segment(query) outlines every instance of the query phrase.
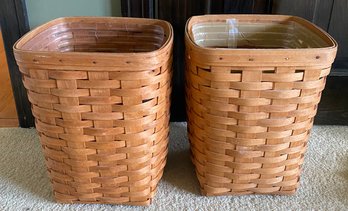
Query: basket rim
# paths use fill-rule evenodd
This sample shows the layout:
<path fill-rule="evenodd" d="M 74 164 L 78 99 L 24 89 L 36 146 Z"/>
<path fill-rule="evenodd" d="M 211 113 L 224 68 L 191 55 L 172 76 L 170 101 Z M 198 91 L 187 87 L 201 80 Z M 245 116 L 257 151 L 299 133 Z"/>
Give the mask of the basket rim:
<path fill-rule="evenodd" d="M 43 55 L 58 56 L 74 56 L 79 55 L 83 56 L 104 57 L 131 57 L 138 56 L 145 57 L 143 56 L 150 57 L 158 55 L 166 52 L 166 49 L 173 40 L 173 29 L 170 23 L 164 20 L 144 18 L 122 17 L 114 17 L 92 16 L 70 16 L 68 17 L 61 17 L 57 18 L 38 26 L 25 34 L 19 39 L 15 43 L 13 46 L 13 51 L 16 53 L 26 53 Z M 168 36 L 165 37 L 165 41 L 161 46 L 161 47 L 153 51 L 145 52 L 118 53 L 110 52 L 70 52 L 48 51 L 30 50 L 26 50 L 22 49 L 23 45 L 25 44 L 38 34 L 53 26 L 58 24 L 70 22 L 75 22 L 79 20 L 82 20 L 91 22 L 96 23 L 96 22 L 105 23 L 104 21 L 119 23 L 124 23 L 131 22 L 141 24 L 149 23 L 163 27 L 164 30 Z"/>
<path fill-rule="evenodd" d="M 240 52 L 238 53 L 253 51 L 259 53 L 263 53 L 267 54 L 271 51 L 274 53 L 294 52 L 295 53 L 300 51 L 302 52 L 306 51 L 309 52 L 327 50 L 333 50 L 337 49 L 338 45 L 337 41 L 330 35 L 322 29 L 309 21 L 297 16 L 283 15 L 275 15 L 263 14 L 259 15 L 243 14 L 237 14 L 239 15 L 231 14 L 225 15 L 205 15 L 193 16 L 188 19 L 186 23 L 185 30 L 185 35 L 186 39 L 189 43 L 191 45 L 199 51 L 211 54 L 212 53 L 225 54 L 223 53 Z M 229 18 L 246 19 L 251 18 L 255 20 L 265 20 L 281 22 L 281 20 L 286 21 L 293 21 L 310 30 L 316 34 L 324 41 L 329 45 L 328 47 L 310 48 L 281 48 L 277 49 L 263 48 L 219 48 L 207 47 L 199 46 L 194 40 L 192 33 L 192 27 L 194 23 L 200 23 L 206 20 L 212 19 L 217 20 L 225 20 Z"/>

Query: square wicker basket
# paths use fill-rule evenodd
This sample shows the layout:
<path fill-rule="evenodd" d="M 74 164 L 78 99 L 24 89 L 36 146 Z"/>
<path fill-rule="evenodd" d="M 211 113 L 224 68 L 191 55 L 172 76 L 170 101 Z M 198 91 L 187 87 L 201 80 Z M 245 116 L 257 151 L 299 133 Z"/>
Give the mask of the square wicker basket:
<path fill-rule="evenodd" d="M 246 194 L 293 194 L 299 186 L 299 178 L 309 135 L 325 83 L 337 51 L 337 44 L 327 33 L 305 20 L 297 17 L 272 15 L 208 15 L 192 17 L 188 20 L 185 33 L 186 51 L 186 95 L 189 139 L 191 144 L 192 159 L 203 194 L 209 195 Z"/>
<path fill-rule="evenodd" d="M 166 161 L 169 125 L 169 115 L 171 84 L 171 74 L 173 32 L 169 23 L 159 20 L 128 18 L 84 17 L 59 18 L 38 27 L 22 37 L 14 46 L 14 54 L 20 69 L 36 121 L 36 126 L 40 138 L 49 176 L 51 180 L 56 200 L 65 203 L 103 203 L 141 205 L 150 204 L 163 171 Z"/>

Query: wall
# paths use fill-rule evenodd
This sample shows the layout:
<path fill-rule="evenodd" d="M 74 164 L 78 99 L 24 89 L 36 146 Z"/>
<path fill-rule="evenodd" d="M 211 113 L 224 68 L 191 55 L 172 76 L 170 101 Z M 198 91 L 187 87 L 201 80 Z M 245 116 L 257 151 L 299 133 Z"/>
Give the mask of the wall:
<path fill-rule="evenodd" d="M 56 18 L 66 16 L 121 16 L 121 11 L 120 0 L 27 0 L 26 3 L 27 9 L 30 28 L 33 28 L 39 25 Z"/>

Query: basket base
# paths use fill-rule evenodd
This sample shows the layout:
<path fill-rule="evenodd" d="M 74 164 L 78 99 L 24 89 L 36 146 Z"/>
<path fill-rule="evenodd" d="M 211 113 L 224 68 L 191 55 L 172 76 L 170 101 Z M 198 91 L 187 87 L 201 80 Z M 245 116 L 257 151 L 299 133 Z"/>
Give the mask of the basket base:
<path fill-rule="evenodd" d="M 138 197 L 132 196 L 134 197 L 128 197 L 122 196 L 116 197 L 107 197 L 105 196 L 97 198 L 89 198 L 77 197 L 70 195 L 64 194 L 58 193 L 60 192 L 53 191 L 54 198 L 57 203 L 66 204 L 100 204 L 121 205 L 142 206 L 147 206 L 151 205 L 152 202 L 155 195 L 157 191 L 157 186 L 151 193 L 145 196 Z"/>
<path fill-rule="evenodd" d="M 141 206 L 147 206 L 151 205 L 153 199 L 149 199 L 145 201 L 133 202 L 129 202 L 129 200 L 126 201 L 121 199 L 99 200 L 101 201 L 78 201 L 64 200 L 55 198 L 55 200 L 57 203 L 66 204 L 103 204 L 118 205 L 122 205 Z"/>
<path fill-rule="evenodd" d="M 279 191 L 268 193 L 259 193 L 250 191 L 236 192 L 232 192 L 216 193 L 212 193 L 208 192 L 201 188 L 200 190 L 202 195 L 207 196 L 225 196 L 229 195 L 234 196 L 251 195 L 289 195 L 287 196 L 295 195 L 297 191 L 297 189 L 292 190 L 288 191 Z"/>

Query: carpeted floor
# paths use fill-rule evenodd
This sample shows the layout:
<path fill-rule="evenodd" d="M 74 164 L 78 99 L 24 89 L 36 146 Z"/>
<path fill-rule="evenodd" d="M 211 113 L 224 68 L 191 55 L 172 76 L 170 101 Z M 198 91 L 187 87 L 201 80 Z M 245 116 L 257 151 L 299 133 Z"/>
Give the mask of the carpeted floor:
<path fill-rule="evenodd" d="M 50 184 L 47 177 L 38 137 L 34 129 L 0 129 L 0 210 L 105 210 L 199 210 L 310 210 L 348 210 L 348 127 L 338 126 L 315 126 L 310 139 L 309 148 L 307 152 L 299 191 L 293 196 L 275 196 L 261 195 L 239 196 L 205 197 L 200 195 L 199 188 L 189 156 L 189 145 L 187 139 L 185 123 L 172 123 L 168 161 L 164 175 L 159 185 L 156 196 L 152 205 L 148 207 L 137 207 L 114 205 L 85 205 L 81 204 L 73 205 L 58 204 L 53 201 Z"/>

